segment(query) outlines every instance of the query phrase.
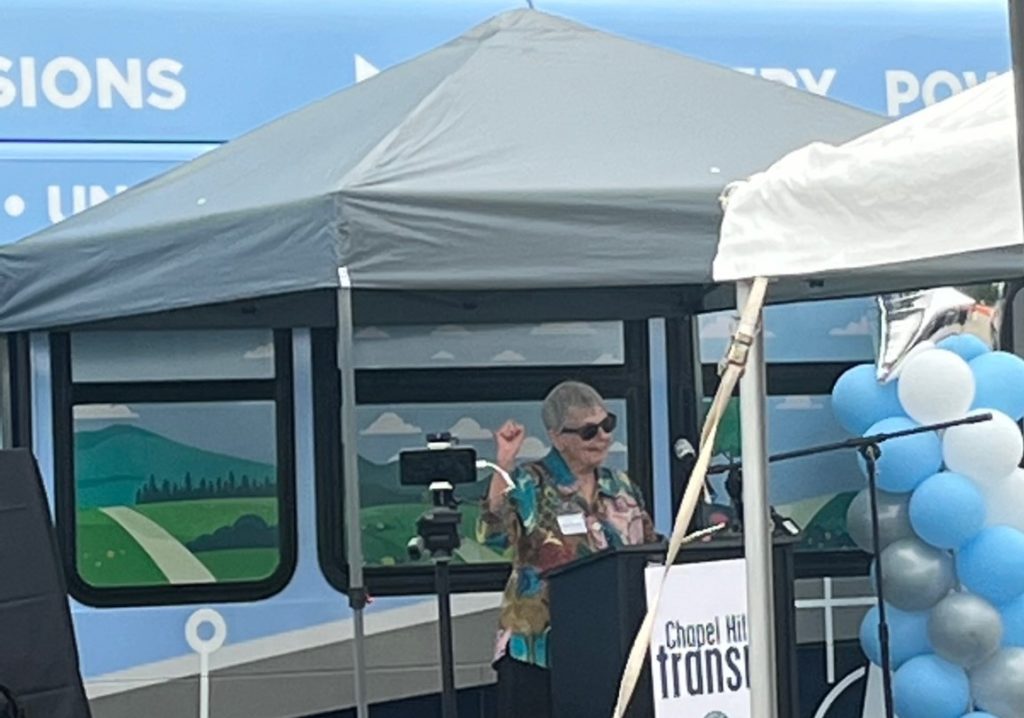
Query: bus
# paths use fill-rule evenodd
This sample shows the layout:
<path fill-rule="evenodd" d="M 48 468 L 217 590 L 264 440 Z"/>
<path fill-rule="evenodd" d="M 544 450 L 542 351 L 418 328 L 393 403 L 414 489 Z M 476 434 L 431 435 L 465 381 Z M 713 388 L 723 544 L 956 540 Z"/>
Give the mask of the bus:
<path fill-rule="evenodd" d="M 24 396 L 10 396 L 2 427 L 4 446 L 31 446 L 44 478 L 64 556 L 83 677 L 96 718 L 347 716 L 353 714 L 352 620 L 348 602 L 336 445 L 337 425 L 319 369 L 333 361 L 333 337 L 311 323 L 310 328 L 254 327 L 200 330 L 39 332 L 9 340 L 2 361 L 32 387 Z M 552 0 L 512 1 L 306 0 L 8 0 L 0 14 L 0 243 L 12 242 L 79 212 L 284 114 L 434 48 L 502 11 L 525 5 L 894 118 L 915 111 L 1010 69 L 1007 7 L 1003 0 Z M 544 389 L 569 374 L 595 384 L 622 420 L 610 460 L 641 483 L 660 531 L 669 531 L 683 478 L 675 450 L 681 437 L 696 441 L 695 421 L 677 407 L 679 396 L 699 405 L 709 393 L 733 323 L 729 313 L 715 313 L 672 327 L 662 320 L 504 325 L 361 326 L 356 336 L 362 533 L 372 602 L 366 613 L 369 692 L 376 716 L 432 711 L 438 689 L 436 614 L 427 567 L 407 554 L 424 498 L 397 481 L 397 452 L 424 444 L 428 432 L 449 431 L 484 456 L 493 456 L 493 430 L 510 415 L 525 423 L 530 434 L 520 458 L 539 457 L 546 449 L 538 408 Z M 861 616 L 872 603 L 865 558 L 844 535 L 845 507 L 863 484 L 852 455 L 815 456 L 772 467 L 771 502 L 805 530 L 797 562 L 801 716 L 860 716 L 866 672 L 856 637 Z M 874 358 L 875 309 L 871 298 L 769 308 L 766 318 L 771 452 L 843 438 L 829 410 L 829 388 L 843 369 Z M 462 715 L 493 716 L 490 659 L 505 558 L 473 540 L 474 497 L 467 493 L 454 596 L 457 671 Z M 734 429 L 718 446 L 726 459 L 739 451 Z"/>

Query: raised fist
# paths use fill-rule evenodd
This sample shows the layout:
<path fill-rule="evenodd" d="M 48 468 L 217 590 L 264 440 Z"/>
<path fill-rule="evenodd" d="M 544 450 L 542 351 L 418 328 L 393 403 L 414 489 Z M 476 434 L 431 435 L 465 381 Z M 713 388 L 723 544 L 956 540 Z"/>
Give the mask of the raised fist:
<path fill-rule="evenodd" d="M 515 460 L 526 438 L 526 430 L 522 424 L 510 419 L 503 424 L 495 433 L 495 438 L 497 446 L 497 463 L 508 471 L 515 465 Z"/>

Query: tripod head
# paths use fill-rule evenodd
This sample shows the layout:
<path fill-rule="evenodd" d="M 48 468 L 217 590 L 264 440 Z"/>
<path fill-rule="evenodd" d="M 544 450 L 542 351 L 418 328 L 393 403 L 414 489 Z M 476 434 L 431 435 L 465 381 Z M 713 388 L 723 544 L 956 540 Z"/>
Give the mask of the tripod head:
<path fill-rule="evenodd" d="M 411 559 L 418 560 L 427 555 L 438 561 L 447 561 L 461 544 L 459 529 L 462 518 L 461 511 L 457 508 L 459 501 L 454 497 L 452 484 L 445 482 L 436 482 L 430 486 L 432 507 L 423 513 L 417 521 L 417 536 L 410 540 L 407 547 Z"/>

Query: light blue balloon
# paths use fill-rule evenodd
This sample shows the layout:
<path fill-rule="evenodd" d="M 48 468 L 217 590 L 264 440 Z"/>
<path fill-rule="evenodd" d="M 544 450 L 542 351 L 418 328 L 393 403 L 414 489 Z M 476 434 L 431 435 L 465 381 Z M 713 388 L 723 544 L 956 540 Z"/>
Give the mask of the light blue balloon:
<path fill-rule="evenodd" d="M 893 680 L 893 695 L 895 711 L 901 718 L 961 718 L 970 707 L 970 686 L 968 676 L 962 668 L 933 655 L 913 657 L 896 671 Z"/>
<path fill-rule="evenodd" d="M 998 718 L 989 713 L 979 711 L 975 711 L 970 713 L 963 716 L 963 718 Z"/>
<path fill-rule="evenodd" d="M 994 604 L 1002 606 L 1024 594 L 1024 533 L 1007 526 L 992 526 L 984 529 L 974 538 L 962 547 L 956 557 L 957 574 L 965 587 Z"/>
<path fill-rule="evenodd" d="M 833 412 L 840 425 L 852 434 L 860 435 L 874 423 L 891 416 L 901 416 L 905 414 L 897 397 L 897 383 L 893 381 L 886 384 L 879 383 L 876 378 L 876 367 L 872 364 L 863 364 L 853 367 L 842 374 L 833 387 L 831 402 Z"/>
<path fill-rule="evenodd" d="M 913 490 L 923 481 L 937 472 L 942 464 L 941 442 L 936 432 L 926 432 L 883 441 L 880 445 L 880 456 L 876 463 L 878 488 L 893 493 L 905 493 Z M 864 436 L 889 433 L 916 428 L 918 424 L 906 417 L 889 417 L 872 425 L 864 432 Z M 862 456 L 857 455 L 863 474 L 867 475 L 866 464 Z"/>
<path fill-rule="evenodd" d="M 970 361 L 969 365 L 975 378 L 976 390 L 972 408 L 989 408 L 998 410 L 1018 421 L 1024 417 L 1024 359 L 1008 352 L 996 351 L 981 355 Z"/>
<path fill-rule="evenodd" d="M 959 334 L 944 339 L 937 344 L 937 348 L 944 349 L 952 352 L 969 362 L 981 355 L 991 352 L 991 348 L 977 336 L 970 334 Z"/>
<path fill-rule="evenodd" d="M 913 657 L 926 654 L 931 651 L 927 631 L 928 612 L 913 613 L 902 611 L 886 604 L 886 617 L 890 634 L 890 652 L 891 666 L 894 670 Z M 873 664 L 881 666 L 881 651 L 878 633 L 879 610 L 876 605 L 868 611 L 861 623 L 859 635 L 862 648 L 865 654 Z"/>
<path fill-rule="evenodd" d="M 951 472 L 941 472 L 928 478 L 915 489 L 911 497 L 909 514 L 912 527 L 921 539 L 935 547 L 946 549 L 958 549 L 977 534 L 984 526 L 986 511 L 985 499 L 973 482 L 958 474 Z"/>
<path fill-rule="evenodd" d="M 1009 603 L 1002 608 L 1002 615 L 1004 628 L 1003 641 L 1003 646 L 1024 648 L 1024 594 Z"/>

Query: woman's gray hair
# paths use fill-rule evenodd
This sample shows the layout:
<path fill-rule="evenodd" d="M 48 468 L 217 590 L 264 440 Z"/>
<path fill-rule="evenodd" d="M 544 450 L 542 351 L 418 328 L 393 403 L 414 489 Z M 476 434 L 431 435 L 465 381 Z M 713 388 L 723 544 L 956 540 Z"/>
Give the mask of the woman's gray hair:
<path fill-rule="evenodd" d="M 604 401 L 600 394 L 592 387 L 584 383 L 576 381 L 564 381 L 553 388 L 544 399 L 542 410 L 542 420 L 547 430 L 556 431 L 563 428 L 570 412 L 574 409 L 585 409 L 604 408 Z"/>

